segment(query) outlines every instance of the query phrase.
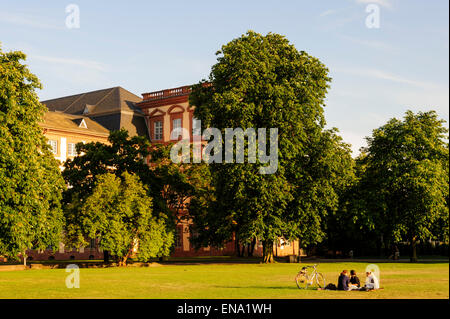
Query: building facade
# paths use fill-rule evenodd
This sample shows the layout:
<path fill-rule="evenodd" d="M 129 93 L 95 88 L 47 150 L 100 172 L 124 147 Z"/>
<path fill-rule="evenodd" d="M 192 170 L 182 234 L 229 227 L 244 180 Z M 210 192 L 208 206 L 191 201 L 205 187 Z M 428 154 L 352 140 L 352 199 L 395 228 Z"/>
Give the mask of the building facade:
<path fill-rule="evenodd" d="M 178 134 L 170 134 L 174 131 L 188 134 L 191 141 L 197 136 L 201 136 L 201 130 L 194 116 L 195 107 L 189 104 L 190 85 L 147 93 L 143 93 L 141 98 L 120 87 L 116 87 L 43 101 L 49 110 L 45 115 L 41 126 L 55 156 L 62 163 L 76 155 L 75 144 L 81 142 L 85 143 L 94 142 L 108 143 L 108 138 L 110 131 L 125 128 L 131 136 L 146 136 L 153 143 L 160 143 L 167 144 L 176 141 L 181 138 Z M 176 227 L 175 247 L 171 257 L 216 256 L 235 255 L 237 249 L 234 238 L 221 248 L 205 247 L 195 250 L 190 243 L 191 236 L 189 226 L 193 222 L 188 218 L 181 218 Z M 30 250 L 28 254 L 33 260 L 64 259 L 103 259 L 103 252 L 99 248 L 95 240 L 91 240 L 90 246 L 77 249 L 66 247 L 61 243 L 55 253 L 51 248 L 43 251 Z M 274 256 L 281 256 L 298 255 L 298 242 L 290 242 L 280 239 L 274 246 Z M 253 256 L 262 256 L 262 243 L 257 241 L 253 252 Z M 185 210 L 177 213 L 189 216 L 189 212 Z"/>
<path fill-rule="evenodd" d="M 137 103 L 136 106 L 141 109 L 145 116 L 148 130 L 148 135 L 153 143 L 159 143 L 166 144 L 175 142 L 182 137 L 185 138 L 189 137 L 192 142 L 194 135 L 200 136 L 201 132 L 200 127 L 195 126 L 197 122 L 194 117 L 194 106 L 189 105 L 190 85 L 176 88 L 158 91 L 142 94 L 142 101 Z M 205 247 L 195 250 L 190 243 L 190 232 L 189 225 L 193 222 L 188 218 L 182 218 L 176 227 L 175 251 L 171 256 L 176 257 L 209 256 L 230 255 L 235 254 L 235 250 L 234 241 L 230 241 L 223 248 Z M 178 214 L 188 215 L 188 211 L 179 211 Z M 183 135 L 183 128 L 185 133 L 190 136 Z"/>
<path fill-rule="evenodd" d="M 77 143 L 97 142 L 106 143 L 108 142 L 109 130 L 100 125 L 96 122 L 87 117 L 68 114 L 60 112 L 53 112 L 49 111 L 44 115 L 44 119 L 41 125 L 52 151 L 56 159 L 63 163 L 68 159 L 70 159 L 77 155 L 75 147 Z"/>
<path fill-rule="evenodd" d="M 85 143 L 96 142 L 107 143 L 110 131 L 126 128 L 131 136 L 142 135 L 147 136 L 147 129 L 143 113 L 135 105 L 141 98 L 120 87 L 106 89 L 53 99 L 41 102 L 50 110 L 44 115 L 43 120 L 40 124 L 56 159 L 61 162 L 61 169 L 63 169 L 63 163 L 77 155 L 75 145 L 80 142 Z M 103 253 L 97 244 L 96 240 L 91 240 L 89 246 L 78 249 L 64 246 L 61 242 L 55 252 L 52 248 L 40 251 L 30 249 L 27 253 L 31 260 L 46 260 L 53 259 L 57 260 L 72 259 L 103 259 Z"/>

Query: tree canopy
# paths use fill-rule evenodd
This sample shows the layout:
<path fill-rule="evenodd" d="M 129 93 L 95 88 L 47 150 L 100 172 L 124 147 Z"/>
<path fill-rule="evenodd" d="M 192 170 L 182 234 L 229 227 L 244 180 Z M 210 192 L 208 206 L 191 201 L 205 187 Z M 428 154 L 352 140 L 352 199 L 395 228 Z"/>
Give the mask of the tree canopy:
<path fill-rule="evenodd" d="M 339 184 L 338 180 L 352 166 L 348 148 L 336 135 L 335 131 L 324 131 L 324 101 L 330 81 L 327 68 L 316 58 L 296 49 L 284 36 L 270 33 L 264 36 L 249 30 L 248 33 L 226 44 L 217 53 L 217 62 L 212 68 L 208 81 L 204 80 L 193 86 L 189 104 L 195 105 L 195 116 L 202 121 L 202 125 L 220 129 L 223 135 L 225 128 L 241 128 L 245 130 L 251 128 L 278 128 L 278 168 L 275 174 L 260 174 L 259 168 L 262 164 L 259 158 L 255 163 L 209 164 L 215 201 L 208 203 L 204 198 L 194 199 L 192 212 L 198 233 L 208 233 L 212 245 L 231 239 L 233 232 L 242 243 L 251 241 L 255 238 L 263 241 L 264 261 L 269 262 L 273 261 L 272 250 L 274 241 L 279 237 L 285 237 L 289 239 L 302 238 L 312 243 L 321 239 L 320 225 L 322 215 L 337 204 L 334 186 Z M 258 136 L 256 145 L 267 136 Z M 244 150 L 248 154 L 248 139 Z M 259 146 L 259 151 L 266 151 Z"/>
<path fill-rule="evenodd" d="M 4 53 L 0 48 L 0 225 L 0 254 L 6 255 L 12 258 L 18 258 L 21 253 L 26 263 L 26 249 L 44 249 L 50 246 L 56 247 L 59 241 L 64 223 L 60 202 L 62 192 L 65 186 L 59 170 L 59 165 L 51 153 L 39 124 L 46 110 L 45 106 L 40 103 L 35 90 L 41 88 L 41 84 L 36 76 L 32 74 L 22 62 L 27 57 L 20 51 Z"/>
<path fill-rule="evenodd" d="M 164 198 L 163 189 L 170 177 L 164 173 L 168 173 L 161 168 L 155 169 L 155 163 L 163 161 L 166 152 L 163 145 L 151 145 L 150 141 L 144 136 L 136 136 L 130 137 L 128 133 L 125 129 L 110 132 L 108 143 L 93 142 L 89 143 L 78 143 L 76 147 L 78 155 L 72 159 L 67 160 L 64 165 L 63 177 L 70 186 L 64 194 L 64 202 L 67 204 L 75 200 L 81 200 L 91 194 L 98 177 L 106 173 L 110 173 L 120 176 L 125 172 L 137 175 L 141 181 L 147 188 L 149 196 L 153 198 L 153 207 L 154 211 L 169 215 L 169 209 L 167 199 Z M 146 160 L 151 156 L 153 163 L 150 168 Z"/>
<path fill-rule="evenodd" d="M 414 113 L 407 110 L 403 120 L 392 119 L 379 128 L 374 130 L 371 136 L 367 138 L 368 146 L 364 151 L 365 155 L 360 159 L 362 168 L 359 184 L 359 218 L 368 228 L 374 230 L 394 242 L 402 240 L 409 241 L 411 248 L 411 261 L 417 261 L 416 244 L 418 240 L 438 239 L 448 241 L 449 152 L 448 143 L 448 130 L 443 126 L 444 120 L 439 120 L 435 111 Z"/>
<path fill-rule="evenodd" d="M 128 258 L 133 257 L 145 261 L 152 257 L 168 256 L 174 240 L 173 234 L 166 228 L 166 216 L 159 214 L 154 214 L 152 208 L 152 199 L 148 196 L 147 191 L 137 176 L 125 172 L 119 177 L 110 173 L 98 175 L 92 193 L 82 202 L 75 202 L 71 205 L 80 205 L 76 213 L 68 215 L 67 237 L 74 239 L 78 243 L 87 244 L 86 238 L 97 238 L 99 242 L 99 247 L 107 251 L 119 261 L 119 265 L 125 265 Z"/>
<path fill-rule="evenodd" d="M 190 165 L 182 163 L 172 163 L 169 155 L 171 145 L 156 144 L 152 145 L 146 137 L 140 136 L 129 137 L 128 132 L 124 129 L 110 132 L 108 143 L 78 143 L 77 148 L 78 156 L 66 162 L 63 174 L 66 181 L 70 186 L 64 194 L 65 210 L 68 229 L 75 223 L 77 229 L 81 228 L 80 217 L 84 203 L 92 195 L 99 178 L 105 174 L 113 174 L 123 179 L 122 174 L 126 172 L 137 176 L 144 186 L 148 196 L 152 199 L 152 205 L 153 215 L 165 221 L 163 223 L 168 240 L 162 244 L 161 251 L 168 254 L 166 247 L 166 243 L 173 243 L 175 224 L 184 218 L 188 218 L 186 211 L 189 199 L 203 180 L 204 165 Z M 66 237 L 70 244 L 81 245 L 85 242 L 79 232 L 68 232 Z M 146 163 L 148 158 L 151 164 Z"/>

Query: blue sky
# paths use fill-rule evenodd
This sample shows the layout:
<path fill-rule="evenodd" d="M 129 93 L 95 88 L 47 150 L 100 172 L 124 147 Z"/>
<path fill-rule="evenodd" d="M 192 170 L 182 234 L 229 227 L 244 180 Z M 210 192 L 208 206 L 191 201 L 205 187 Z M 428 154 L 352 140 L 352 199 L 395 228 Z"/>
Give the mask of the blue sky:
<path fill-rule="evenodd" d="M 0 0 L 0 40 L 3 50 L 21 50 L 28 55 L 26 63 L 41 80 L 45 88 L 38 93 L 42 100 L 115 86 L 121 86 L 136 94 L 195 83 L 208 76 L 210 68 L 216 61 L 215 52 L 224 44 L 249 30 L 264 34 L 271 32 L 285 35 L 297 48 L 319 58 L 329 69 L 333 79 L 327 99 L 326 116 L 328 127 L 338 127 L 345 141 L 351 143 L 355 156 L 360 146 L 365 145 L 364 137 L 393 117 L 402 117 L 407 109 L 418 111 L 436 110 L 440 117 L 448 121 L 449 93 L 449 4 L 447 0 L 351 0 L 295 1 L 232 0 L 224 1 L 76 1 L 11 1 Z M 80 29 L 70 29 L 65 26 L 67 14 L 64 9 L 71 3 L 78 5 L 80 12 Z M 366 8 L 370 3 L 377 4 L 380 10 L 380 28 L 367 28 L 365 22 L 368 15 Z"/>

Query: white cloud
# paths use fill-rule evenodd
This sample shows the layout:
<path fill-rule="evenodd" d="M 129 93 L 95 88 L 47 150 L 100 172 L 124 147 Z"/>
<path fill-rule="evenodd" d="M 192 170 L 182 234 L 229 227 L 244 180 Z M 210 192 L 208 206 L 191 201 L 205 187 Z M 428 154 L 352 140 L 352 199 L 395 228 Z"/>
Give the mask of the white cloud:
<path fill-rule="evenodd" d="M 105 64 L 92 60 L 60 57 L 28 54 L 30 68 L 40 79 L 44 86 L 43 90 L 39 92 L 39 97 L 43 100 L 60 96 L 73 94 L 116 85 L 110 72 L 110 68 Z M 59 87 L 59 93 L 54 93 L 57 92 Z"/>
<path fill-rule="evenodd" d="M 5 44 L 2 48 L 6 51 L 10 51 L 19 50 L 25 53 L 27 57 L 27 61 L 30 61 L 31 63 L 39 61 L 42 62 L 47 62 L 45 65 L 51 64 L 51 66 L 56 65 L 64 65 L 68 67 L 73 66 L 79 68 L 79 67 L 99 71 L 108 71 L 109 69 L 107 65 L 93 60 L 81 59 L 59 57 L 43 55 L 35 54 L 33 53 L 40 51 L 33 46 L 28 43 L 24 42 L 13 43 Z"/>
<path fill-rule="evenodd" d="M 337 12 L 337 10 L 327 10 L 319 14 L 320 17 L 322 17 L 326 16 L 331 15 Z"/>
<path fill-rule="evenodd" d="M 36 55 L 32 55 L 29 59 L 34 59 L 46 62 L 61 64 L 71 65 L 76 66 L 80 66 L 85 68 L 94 69 L 100 71 L 106 71 L 107 69 L 106 65 L 96 61 L 78 59 L 64 58 L 58 57 L 44 56 Z"/>
<path fill-rule="evenodd" d="M 63 25 L 59 26 L 55 24 L 48 23 L 48 18 L 40 19 L 34 16 L 24 15 L 18 15 L 14 13 L 8 12 L 0 12 L 0 22 L 4 22 L 4 23 L 28 27 L 44 29 L 60 29 L 60 30 L 64 29 Z"/>
<path fill-rule="evenodd" d="M 340 37 L 346 40 L 365 46 L 379 50 L 387 51 L 388 52 L 394 52 L 397 50 L 394 48 L 390 45 L 384 42 L 371 40 L 360 39 L 353 37 L 345 35 L 341 35 Z"/>
<path fill-rule="evenodd" d="M 355 68 L 335 68 L 335 72 L 340 72 L 353 75 L 360 76 L 369 77 L 398 83 L 405 84 L 417 87 L 424 88 L 436 88 L 441 86 L 431 82 L 426 82 L 409 79 L 401 76 L 397 75 L 381 70 L 377 69 Z"/>

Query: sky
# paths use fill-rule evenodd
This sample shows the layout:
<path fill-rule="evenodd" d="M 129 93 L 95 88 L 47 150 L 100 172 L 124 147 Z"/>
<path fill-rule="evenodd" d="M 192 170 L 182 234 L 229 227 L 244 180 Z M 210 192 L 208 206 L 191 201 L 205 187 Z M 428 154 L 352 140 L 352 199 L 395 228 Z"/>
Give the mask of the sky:
<path fill-rule="evenodd" d="M 365 137 L 393 117 L 401 118 L 408 109 L 415 112 L 434 110 L 447 122 L 449 118 L 449 5 L 448 0 L 348 0 L 294 1 L 236 0 L 218 1 L 210 0 L 172 1 L 46 1 L 0 0 L 0 44 L 3 51 L 20 50 L 27 55 L 26 65 L 41 79 L 44 88 L 37 93 L 42 100 L 117 86 L 121 86 L 139 96 L 143 93 L 192 84 L 208 77 L 211 67 L 216 61 L 216 52 L 225 44 L 250 30 L 263 34 L 270 32 L 282 34 L 298 49 L 318 58 L 328 67 L 332 81 L 326 100 L 325 115 L 328 128 L 337 127 L 344 140 L 352 145 L 353 156 L 357 156 L 359 148 L 366 145 Z M 69 4 L 75 4 L 79 10 L 79 28 L 67 26 L 73 26 L 73 11 L 65 12 Z"/>

